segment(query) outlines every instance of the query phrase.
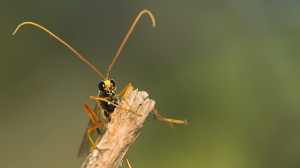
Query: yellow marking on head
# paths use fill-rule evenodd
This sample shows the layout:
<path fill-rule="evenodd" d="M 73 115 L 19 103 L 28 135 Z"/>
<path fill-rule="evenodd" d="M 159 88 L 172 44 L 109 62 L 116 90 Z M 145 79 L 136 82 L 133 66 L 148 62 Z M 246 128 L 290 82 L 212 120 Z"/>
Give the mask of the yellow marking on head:
<path fill-rule="evenodd" d="M 111 81 L 109 80 L 105 80 L 103 81 L 106 87 L 107 85 L 108 87 L 111 86 Z"/>

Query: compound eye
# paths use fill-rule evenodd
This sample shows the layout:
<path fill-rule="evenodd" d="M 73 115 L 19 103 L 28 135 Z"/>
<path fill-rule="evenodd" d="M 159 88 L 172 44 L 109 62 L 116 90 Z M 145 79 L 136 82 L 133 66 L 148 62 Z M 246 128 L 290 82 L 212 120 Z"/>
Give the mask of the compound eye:
<path fill-rule="evenodd" d="M 116 82 L 112 79 L 110 81 L 112 86 L 115 87 L 116 86 Z"/>
<path fill-rule="evenodd" d="M 102 80 L 98 85 L 100 91 L 104 91 L 105 85 L 105 84 Z"/>

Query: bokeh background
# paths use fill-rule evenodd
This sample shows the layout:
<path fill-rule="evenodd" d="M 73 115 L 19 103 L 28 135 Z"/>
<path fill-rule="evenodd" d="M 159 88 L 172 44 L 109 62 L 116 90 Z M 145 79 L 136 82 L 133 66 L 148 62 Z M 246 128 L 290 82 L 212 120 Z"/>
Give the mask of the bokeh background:
<path fill-rule="evenodd" d="M 154 0 L 150 1 L 130 0 L 70 0 L 18 1 L 2 0 L 0 7 L 1 28 L 0 33 L 0 136 L 0 159 L 1 167 L 42 167 L 46 168 L 59 167 L 80 167 L 83 160 L 75 159 L 88 119 L 83 107 L 83 103 L 95 104 L 87 98 L 98 93 L 97 85 L 100 80 L 99 76 L 65 47 L 46 33 L 32 26 L 25 26 L 12 38 L 11 34 L 18 24 L 24 21 L 34 21 L 50 29 L 76 49 L 105 74 L 124 37 L 138 13 L 145 8 L 153 12 L 157 22 L 157 27 L 153 29 L 148 15 L 142 17 L 112 70 L 111 77 L 116 80 L 119 91 L 130 82 L 136 87 L 149 93 L 151 98 L 157 101 L 156 107 L 163 116 L 179 119 L 188 119 L 189 126 L 177 125 L 175 129 L 170 129 L 168 125 L 148 118 L 136 142 L 129 150 L 128 156 L 134 168 L 162 167 L 251 168 L 300 167 L 300 5 L 300 1 L 260 0 L 238 0 L 216 1 L 207 0 L 169 1 Z"/>

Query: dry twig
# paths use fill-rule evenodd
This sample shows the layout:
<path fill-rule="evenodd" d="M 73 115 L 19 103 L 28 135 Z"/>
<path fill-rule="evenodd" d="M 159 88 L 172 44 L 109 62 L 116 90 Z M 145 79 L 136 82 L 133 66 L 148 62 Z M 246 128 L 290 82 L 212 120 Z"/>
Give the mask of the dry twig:
<path fill-rule="evenodd" d="M 155 105 L 155 101 L 148 98 L 148 94 L 144 91 L 138 91 L 137 89 L 133 91 L 133 87 L 130 87 L 127 94 L 126 99 L 131 106 L 131 110 L 123 110 L 117 107 L 111 115 L 111 120 L 108 125 L 107 130 L 97 145 L 99 150 L 94 150 L 91 152 L 82 166 L 82 168 L 115 168 L 119 166 L 122 160 L 129 148 L 133 143 L 139 134 L 139 131 L 142 127 L 144 122 L 148 115 L 153 109 Z M 124 99 L 119 105 L 124 109 L 129 109 L 129 108 Z M 133 111 L 134 111 L 141 115 L 141 116 L 136 115 Z"/>

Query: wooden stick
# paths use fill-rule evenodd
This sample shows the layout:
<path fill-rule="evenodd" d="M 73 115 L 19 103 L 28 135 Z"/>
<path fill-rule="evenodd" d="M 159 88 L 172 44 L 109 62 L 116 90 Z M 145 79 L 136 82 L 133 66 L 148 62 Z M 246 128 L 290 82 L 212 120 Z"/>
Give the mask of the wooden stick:
<path fill-rule="evenodd" d="M 119 166 L 121 162 L 128 150 L 135 140 L 139 134 L 139 130 L 143 127 L 143 124 L 149 113 L 153 110 L 155 105 L 155 101 L 148 98 L 148 94 L 144 91 L 138 91 L 137 89 L 133 91 L 133 87 L 130 87 L 127 94 L 126 98 L 125 98 L 131 107 L 131 110 L 124 110 L 117 108 L 115 110 L 111 115 L 111 120 L 107 127 L 107 130 L 97 145 L 98 149 L 96 149 L 91 152 L 82 166 L 82 168 L 115 168 Z M 124 109 L 129 109 L 129 107 L 124 100 L 119 105 Z M 141 116 L 136 115 L 133 111 L 134 111 L 141 115 Z"/>

